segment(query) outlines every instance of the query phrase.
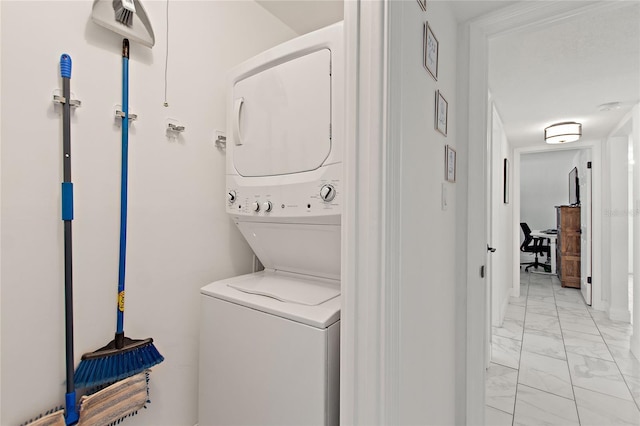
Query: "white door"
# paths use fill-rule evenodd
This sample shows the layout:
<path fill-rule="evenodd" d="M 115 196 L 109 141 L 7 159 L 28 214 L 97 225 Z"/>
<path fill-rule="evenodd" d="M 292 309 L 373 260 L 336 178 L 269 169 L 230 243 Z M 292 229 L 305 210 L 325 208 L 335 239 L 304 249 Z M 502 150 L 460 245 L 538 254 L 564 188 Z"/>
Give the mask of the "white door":
<path fill-rule="evenodd" d="M 314 170 L 322 166 L 331 151 L 331 52 L 327 49 L 322 49 L 266 69 L 237 82 L 233 87 L 232 136 L 234 167 L 241 176 L 269 176 L 296 173 Z"/>
<path fill-rule="evenodd" d="M 592 285 L 591 281 L 592 273 L 592 186 L 591 151 L 587 150 L 581 157 L 583 159 L 579 168 L 579 183 L 581 214 L 581 287 L 580 287 L 585 301 L 588 305 L 592 305 Z"/>

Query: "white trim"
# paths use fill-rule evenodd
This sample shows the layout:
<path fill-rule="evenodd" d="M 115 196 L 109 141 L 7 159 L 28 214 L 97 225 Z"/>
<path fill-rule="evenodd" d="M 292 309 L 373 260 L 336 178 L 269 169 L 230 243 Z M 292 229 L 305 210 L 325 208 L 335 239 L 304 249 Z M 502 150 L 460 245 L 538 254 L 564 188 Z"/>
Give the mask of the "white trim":
<path fill-rule="evenodd" d="M 355 162 L 356 154 L 356 147 L 354 143 L 345 143 L 344 152 L 344 208 L 342 220 L 341 273 L 341 320 L 340 343 L 341 347 L 340 356 L 340 424 L 350 425 L 354 423 L 357 409 L 355 401 L 356 387 L 356 337 L 357 333 L 356 314 L 356 300 L 355 275 L 355 264 L 352 268 L 350 261 L 356 257 L 355 245 L 356 235 L 355 218 L 355 202 L 350 195 L 357 188 L 356 181 L 355 167 L 350 166 Z M 359 30 L 359 2 L 345 2 L 344 10 L 345 66 L 345 141 L 355 141 L 357 133 L 357 94 L 358 74 Z"/>
<path fill-rule="evenodd" d="M 2 375 L 1 373 L 2 369 L 0 367 L 0 401 L 2 401 L 2 396 L 1 385 L 2 381 L 1 379 Z M 0 55 L 0 81 L 2 81 L 1 77 L 2 73 L 2 55 Z M 1 34 L 2 20 L 1 14 L 2 8 L 0 4 L 0 32 Z M 0 338 L 0 366 L 2 365 L 1 358 L 2 360 L 1 339 Z M 0 83 L 0 111 L 2 111 L 1 104 L 2 104 L 1 87 Z M 2 261 L 1 248 L 0 250 L 0 271 L 2 270 L 1 265 Z M 2 290 L 1 273 L 0 276 L 0 294 L 2 294 Z M 1 413 L 2 411 L 2 404 L 0 404 L 0 420 L 2 417 Z M 2 129 L 2 124 L 1 113 L 0 116 L 0 129 Z M 1 174 L 1 166 L 2 162 L 0 157 L 0 176 Z M 0 134 L 0 147 L 2 146 L 1 141 L 1 131 Z M 0 229 L 1 227 L 1 214 L 0 216 Z M 0 208 L 1 206 L 1 201 L 2 197 L 0 197 Z M 1 319 L 0 321 L 0 330 L 1 328 Z"/>
<path fill-rule="evenodd" d="M 627 309 L 617 309 L 609 307 L 609 318 L 614 321 L 619 321 L 629 323 L 631 319 L 631 314 L 629 310 Z"/>
<path fill-rule="evenodd" d="M 401 267 L 402 256 L 401 245 L 401 209 L 397 208 L 402 205 L 402 143 L 390 143 L 390 141 L 403 141 L 402 117 L 403 113 L 401 92 L 402 88 L 402 78 L 393 78 L 389 70 L 392 64 L 401 64 L 403 55 L 401 30 L 403 26 L 402 21 L 403 6 L 398 2 L 384 2 L 387 6 L 385 26 L 389 31 L 385 45 L 388 53 L 385 59 L 385 72 L 387 119 L 384 162 L 385 220 L 385 288 L 382 297 L 384 303 L 383 312 L 385 321 L 384 326 L 384 378 L 383 425 L 399 424 L 400 404 L 399 400 L 400 386 L 399 382 L 401 357 L 400 350 L 401 321 L 400 316 L 400 295 L 402 278 Z M 395 65 L 396 75 L 401 75 L 402 69 L 399 73 Z"/>
<path fill-rule="evenodd" d="M 521 202 L 520 186 L 521 172 L 521 160 L 519 152 L 515 149 L 513 151 L 513 203 L 514 201 L 512 223 L 513 233 L 513 245 L 512 249 L 515 254 L 514 257 L 515 262 L 513 262 L 513 282 L 512 293 L 514 297 L 520 297 L 521 284 L 520 281 L 521 276 L 520 271 L 520 253 L 521 255 L 520 246 L 520 225 L 521 210 L 520 206 Z"/>
<path fill-rule="evenodd" d="M 399 360 L 398 350 L 399 328 L 399 290 L 396 284 L 400 281 L 399 218 L 394 189 L 400 182 L 400 148 L 388 143 L 390 131 L 401 132 L 398 128 L 388 129 L 391 103 L 396 104 L 396 99 L 389 97 L 389 2 L 359 1 L 345 2 L 346 67 L 346 138 L 348 142 L 345 153 L 345 211 L 343 215 L 341 350 L 341 425 L 361 424 L 372 425 L 397 423 Z M 399 115 L 402 111 L 394 111 L 393 115 Z"/>
<path fill-rule="evenodd" d="M 488 314 L 485 302 L 487 295 L 486 282 L 479 274 L 479 270 L 486 262 L 486 170 L 488 95 L 487 74 L 487 38 L 480 26 L 472 24 L 461 27 L 459 34 L 458 78 L 459 154 L 461 170 L 466 176 L 461 176 L 457 202 L 458 208 L 456 249 L 459 259 L 467 268 L 460 268 L 465 274 L 457 276 L 459 293 L 463 300 L 459 309 L 461 322 L 457 324 L 456 330 L 464 339 L 458 339 L 457 344 L 462 347 L 458 352 L 463 358 L 462 364 L 457 360 L 461 375 L 456 382 L 457 387 L 464 390 L 464 394 L 458 393 L 455 398 L 465 407 L 465 414 L 457 413 L 456 424 L 482 424 L 484 420 L 484 397 L 485 393 L 484 374 L 486 362 L 485 357 L 476 355 L 488 353 L 485 326 Z"/>

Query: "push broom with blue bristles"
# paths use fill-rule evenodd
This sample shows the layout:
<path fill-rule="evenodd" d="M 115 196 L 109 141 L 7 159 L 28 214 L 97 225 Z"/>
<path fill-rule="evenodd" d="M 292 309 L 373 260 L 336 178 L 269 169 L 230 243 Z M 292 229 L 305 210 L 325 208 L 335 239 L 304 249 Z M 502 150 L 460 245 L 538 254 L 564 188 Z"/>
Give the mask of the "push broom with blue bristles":
<path fill-rule="evenodd" d="M 152 338 L 140 339 L 131 339 L 125 336 L 124 331 L 125 274 L 126 258 L 127 206 L 128 156 L 128 137 L 129 115 L 128 107 L 129 77 L 129 41 L 126 37 L 123 41 L 122 54 L 122 72 L 123 76 L 122 99 L 122 152 L 121 185 L 120 238 L 117 312 L 117 321 L 115 338 L 105 346 L 94 352 L 84 354 L 75 374 L 76 387 L 93 387 L 118 381 L 142 372 L 163 361 L 163 357 L 156 348 Z"/>

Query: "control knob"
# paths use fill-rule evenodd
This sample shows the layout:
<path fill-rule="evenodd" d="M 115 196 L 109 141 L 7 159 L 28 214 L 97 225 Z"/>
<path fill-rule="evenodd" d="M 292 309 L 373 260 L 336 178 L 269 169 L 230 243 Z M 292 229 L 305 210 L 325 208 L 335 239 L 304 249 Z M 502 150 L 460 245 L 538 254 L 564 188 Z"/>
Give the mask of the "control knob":
<path fill-rule="evenodd" d="M 260 206 L 259 202 L 256 201 L 252 203 L 252 210 L 256 212 L 258 212 L 260 210 Z"/>
<path fill-rule="evenodd" d="M 232 190 L 230 191 L 229 191 L 227 195 L 228 201 L 230 203 L 234 203 L 236 200 L 236 192 Z"/>
<path fill-rule="evenodd" d="M 262 209 L 266 212 L 270 212 L 272 209 L 272 203 L 269 201 L 267 201 L 262 203 Z"/>
<path fill-rule="evenodd" d="M 332 201 L 335 197 L 336 193 L 335 189 L 332 185 L 326 184 L 324 185 L 323 185 L 320 191 L 320 195 L 323 201 L 328 202 Z"/>

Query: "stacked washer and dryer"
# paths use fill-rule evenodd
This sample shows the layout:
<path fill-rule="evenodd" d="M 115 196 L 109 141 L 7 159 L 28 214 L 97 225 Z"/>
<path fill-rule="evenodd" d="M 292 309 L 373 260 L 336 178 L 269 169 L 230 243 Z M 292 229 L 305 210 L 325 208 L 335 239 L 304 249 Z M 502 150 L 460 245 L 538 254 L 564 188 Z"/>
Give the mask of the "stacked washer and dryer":
<path fill-rule="evenodd" d="M 201 289 L 201 323 L 199 389 L 199 426 L 224 425 L 337 425 L 339 421 L 340 274 L 344 105 L 343 25 L 339 23 L 279 45 L 243 63 L 231 71 L 227 126 L 227 211 L 266 269 L 259 272 L 211 283 Z"/>

